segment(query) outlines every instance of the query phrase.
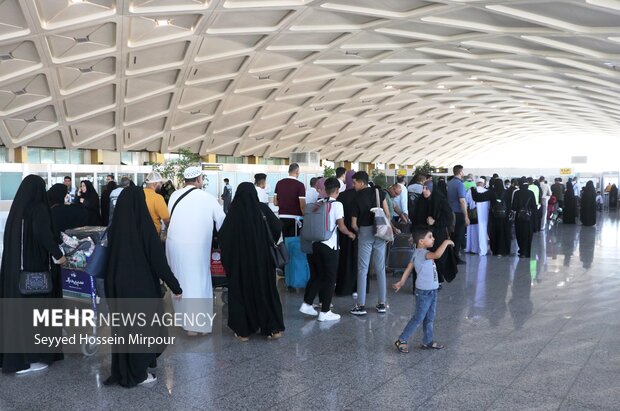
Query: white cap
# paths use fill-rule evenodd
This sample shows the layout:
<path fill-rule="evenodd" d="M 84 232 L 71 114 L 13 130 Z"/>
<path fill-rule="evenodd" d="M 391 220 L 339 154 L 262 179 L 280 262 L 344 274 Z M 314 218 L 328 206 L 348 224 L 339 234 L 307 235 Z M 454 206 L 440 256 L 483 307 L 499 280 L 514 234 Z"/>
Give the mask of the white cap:
<path fill-rule="evenodd" d="M 486 182 L 484 178 L 480 177 L 479 177 L 476 182 L 479 183 L 484 183 Z"/>
<path fill-rule="evenodd" d="M 157 172 L 152 172 L 148 174 L 145 180 L 146 184 L 161 182 L 163 181 L 162 175 Z"/>
<path fill-rule="evenodd" d="M 185 179 L 193 179 L 198 177 L 202 175 L 202 171 L 199 167 L 195 166 L 190 166 L 184 170 L 183 175 Z"/>

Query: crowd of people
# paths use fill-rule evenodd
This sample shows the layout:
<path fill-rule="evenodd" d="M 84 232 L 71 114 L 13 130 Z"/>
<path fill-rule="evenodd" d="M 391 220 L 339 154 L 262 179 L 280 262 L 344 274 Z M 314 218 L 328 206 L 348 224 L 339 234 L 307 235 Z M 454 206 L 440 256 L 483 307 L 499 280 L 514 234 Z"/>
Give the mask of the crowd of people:
<path fill-rule="evenodd" d="M 386 265 L 390 239 L 378 233 L 378 224 L 394 235 L 408 233 L 415 251 L 400 280 L 392 286 L 397 292 L 411 276 L 415 278 L 416 311 L 395 344 L 399 352 L 408 353 L 407 340 L 420 324 L 424 325 L 423 348 L 440 349 L 444 347 L 432 338 L 438 290 L 457 276 L 459 264 L 464 264 L 463 251 L 477 254 L 510 255 L 513 227 L 517 240 L 519 257 L 530 258 L 533 234 L 548 227 L 550 204 L 562 209 L 564 224 L 574 224 L 578 215 L 583 225 L 595 225 L 598 200 L 591 180 L 580 190 L 575 178 L 548 185 L 544 177 L 503 180 L 496 174 L 490 178 L 465 176 L 463 166 L 454 166 L 452 177 L 434 179 L 429 175 L 414 175 L 407 186 L 404 175 L 385 188 L 374 185 L 367 172 L 337 168 L 334 177 L 312 179 L 307 189 L 299 179 L 300 165 L 291 163 L 288 176 L 275 185 L 273 204 L 279 208 L 277 216 L 269 206 L 265 173 L 256 173 L 254 183 L 241 183 L 234 191 L 227 180 L 221 203 L 203 189 L 203 175 L 200 167 L 189 167 L 183 171 L 184 187 L 175 191 L 156 171 L 149 174 L 142 189 L 125 177 L 117 184 L 111 174 L 100 198 L 90 181 L 81 181 L 78 190 L 73 191 L 70 177 L 45 192 L 45 180 L 32 174 L 21 183 L 7 220 L 0 278 L 0 298 L 21 298 L 17 281 L 22 270 L 50 271 L 54 291 L 39 297 L 61 298 L 59 267 L 66 261 L 60 247 L 62 232 L 70 228 L 100 224 L 108 227 L 108 262 L 104 288 L 107 298 L 163 298 L 162 281 L 171 290 L 174 312 L 183 313 L 197 309 L 185 303 L 189 298 L 203 303 L 199 310 L 212 311 L 211 252 L 213 237 L 217 237 L 228 284 L 228 325 L 239 341 L 248 342 L 256 333 L 273 340 L 282 337 L 285 328 L 279 292 L 276 283 L 278 241 L 300 237 L 309 207 L 326 208 L 326 238 L 312 242 L 306 260 L 310 272 L 299 311 L 320 321 L 339 321 L 342 316 L 331 311 L 333 295 L 350 295 L 357 301 L 349 313 L 358 316 L 368 315 L 366 301 L 370 272 L 377 278 L 376 313 L 388 312 Z M 129 387 L 157 380 L 148 369 L 156 366 L 157 354 L 114 354 L 109 382 Z M 55 354 L 4 354 L 0 354 L 0 365 L 4 373 L 23 373 L 43 369 L 63 356 Z M 210 333 L 210 327 L 186 326 L 189 337 Z M 284 275 L 294 275 L 291 268 L 284 268 Z M 319 311 L 313 306 L 318 295 Z M 4 329 L 0 338 L 9 338 Z"/>

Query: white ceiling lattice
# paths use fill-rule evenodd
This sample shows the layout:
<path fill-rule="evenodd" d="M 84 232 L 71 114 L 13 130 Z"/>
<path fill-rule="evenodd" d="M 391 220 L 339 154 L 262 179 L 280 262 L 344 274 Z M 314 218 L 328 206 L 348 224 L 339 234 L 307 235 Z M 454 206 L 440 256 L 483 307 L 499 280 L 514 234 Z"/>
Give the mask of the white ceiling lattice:
<path fill-rule="evenodd" d="M 0 142 L 7 147 L 27 146 L 161 151 L 166 152 L 188 147 L 196 152 L 235 155 L 286 156 L 292 151 L 320 151 L 323 159 L 402 163 L 428 159 L 437 164 L 447 164 L 467 151 L 497 143 L 519 141 L 548 134 L 616 135 L 620 122 L 620 0 L 493 1 L 330 0 L 0 0 Z"/>

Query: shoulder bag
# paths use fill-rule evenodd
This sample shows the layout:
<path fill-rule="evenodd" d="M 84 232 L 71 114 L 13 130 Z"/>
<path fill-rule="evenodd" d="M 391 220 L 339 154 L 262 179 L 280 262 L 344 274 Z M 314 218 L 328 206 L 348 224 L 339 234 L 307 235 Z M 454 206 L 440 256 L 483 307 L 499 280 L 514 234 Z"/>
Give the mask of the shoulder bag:
<path fill-rule="evenodd" d="M 52 283 L 50 269 L 48 271 L 34 272 L 24 270 L 23 264 L 24 222 L 22 219 L 21 242 L 21 262 L 19 276 L 19 290 L 22 295 L 27 295 L 48 294 L 52 292 Z M 49 256 L 48 258 L 48 265 L 49 263 Z"/>
<path fill-rule="evenodd" d="M 374 237 L 390 242 L 394 240 L 394 236 L 392 228 L 390 222 L 387 217 L 381 205 L 379 191 L 378 189 L 375 189 L 377 207 L 370 210 L 374 212 Z"/>
<path fill-rule="evenodd" d="M 528 198 L 526 202 L 522 208 L 518 210 L 516 217 L 517 221 L 522 222 L 529 222 L 531 219 L 532 215 L 531 211 L 528 206 L 531 198 Z"/>
<path fill-rule="evenodd" d="M 171 218 L 175 209 L 182 199 L 186 197 L 188 194 L 197 189 L 197 187 L 193 187 L 187 191 L 180 196 L 178 200 L 174 204 L 170 213 L 169 221 L 171 221 Z"/>
<path fill-rule="evenodd" d="M 273 235 L 270 228 L 266 217 L 264 213 L 259 209 L 264 223 L 267 230 L 269 245 L 269 249 L 271 257 L 276 267 L 281 269 L 288 263 L 289 259 L 289 255 L 288 251 L 284 242 L 278 244 L 273 239 Z"/>

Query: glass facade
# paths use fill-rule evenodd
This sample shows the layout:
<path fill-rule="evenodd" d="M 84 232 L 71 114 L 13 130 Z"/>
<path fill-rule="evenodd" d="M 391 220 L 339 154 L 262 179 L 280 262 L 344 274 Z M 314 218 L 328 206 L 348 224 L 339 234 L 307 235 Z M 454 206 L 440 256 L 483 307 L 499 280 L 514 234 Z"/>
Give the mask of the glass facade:
<path fill-rule="evenodd" d="M 234 164 L 243 164 L 246 162 L 244 157 L 240 157 L 221 155 L 217 155 L 216 158 L 217 163 Z"/>
<path fill-rule="evenodd" d="M 16 193 L 22 180 L 22 172 L 0 172 L 0 200 L 13 200 Z"/>
<path fill-rule="evenodd" d="M 48 149 L 44 148 L 28 147 L 28 163 L 33 164 L 84 164 L 84 154 L 83 150 Z"/>
<path fill-rule="evenodd" d="M 7 163 L 8 161 L 8 151 L 6 147 L 1 146 L 0 149 L 0 163 Z"/>

